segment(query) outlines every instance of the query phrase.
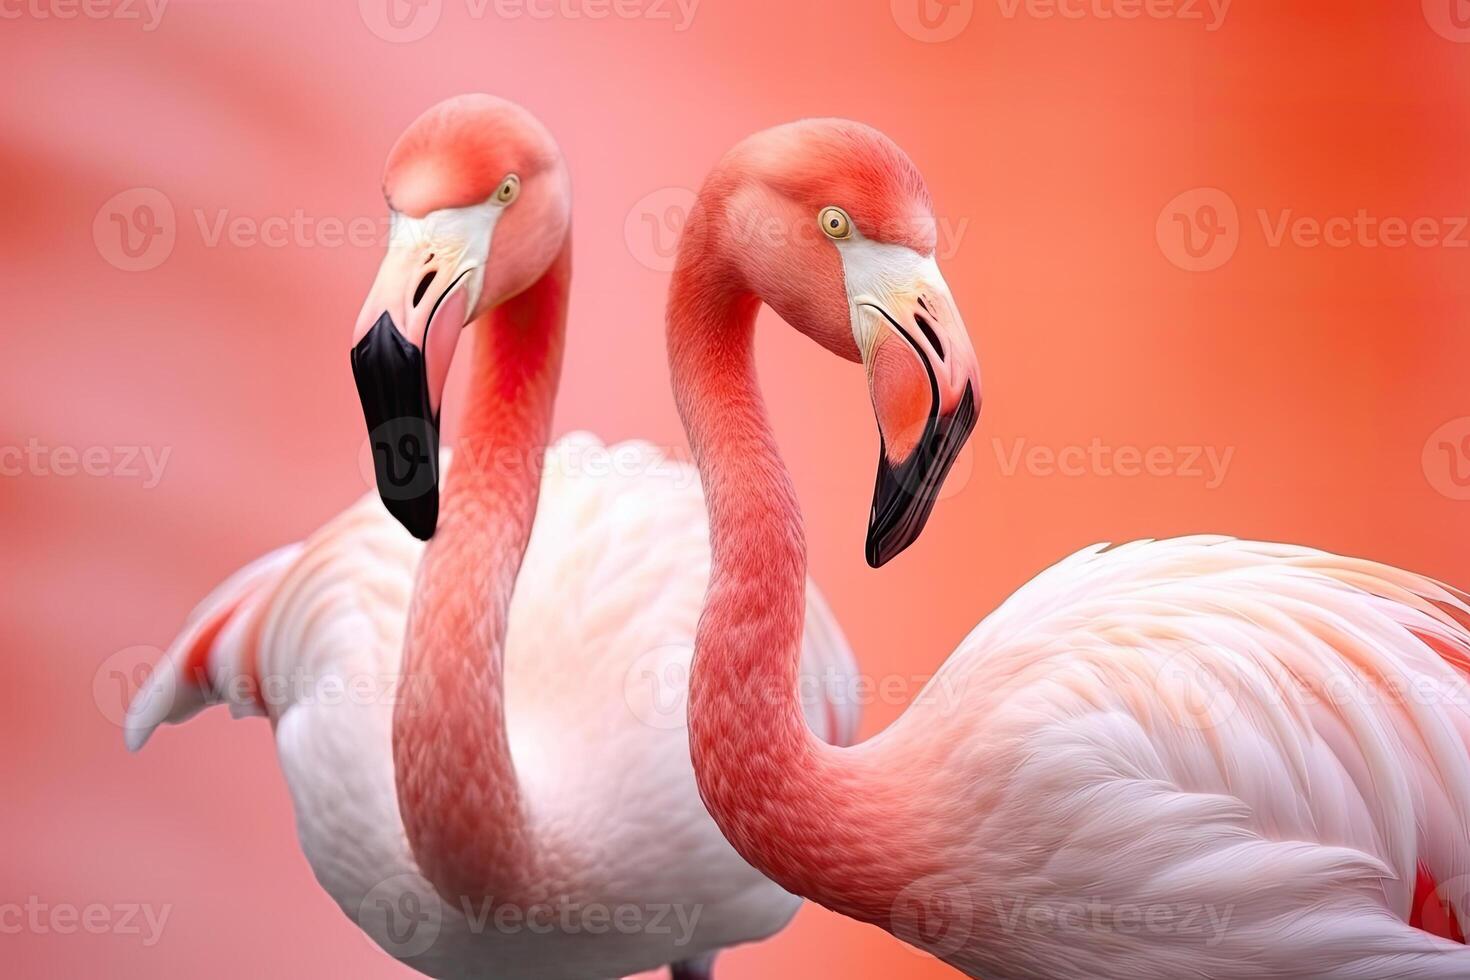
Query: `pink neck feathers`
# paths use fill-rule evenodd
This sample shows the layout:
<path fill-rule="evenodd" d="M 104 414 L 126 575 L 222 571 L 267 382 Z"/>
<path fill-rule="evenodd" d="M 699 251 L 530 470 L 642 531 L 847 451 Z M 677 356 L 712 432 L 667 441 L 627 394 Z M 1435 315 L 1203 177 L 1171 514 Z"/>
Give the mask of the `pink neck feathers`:
<path fill-rule="evenodd" d="M 454 907 L 488 897 L 508 902 L 537 888 L 545 875 L 513 763 L 506 732 L 502 677 L 504 641 L 512 592 L 533 524 L 561 361 L 570 271 L 570 236 L 557 259 L 538 283 L 484 316 L 477 332 L 470 393 L 457 449 L 447 474 L 437 532 L 424 553 L 409 616 L 402 689 L 410 693 L 394 708 L 393 751 L 399 802 L 407 838 L 423 874 Z"/>
<path fill-rule="evenodd" d="M 905 846 L 905 789 L 874 778 L 864 748 L 838 749 L 816 739 L 805 723 L 798 694 L 798 676 L 805 607 L 806 550 L 799 506 L 773 437 L 755 378 L 753 342 L 758 299 L 721 282 L 712 264 L 685 257 L 675 274 L 668 315 L 669 351 L 676 397 L 700 471 L 710 514 L 714 569 L 697 637 L 689 704 L 691 749 L 701 795 L 723 832 L 745 859 L 787 889 L 852 916 L 887 923 L 895 894 L 915 876 Z"/>

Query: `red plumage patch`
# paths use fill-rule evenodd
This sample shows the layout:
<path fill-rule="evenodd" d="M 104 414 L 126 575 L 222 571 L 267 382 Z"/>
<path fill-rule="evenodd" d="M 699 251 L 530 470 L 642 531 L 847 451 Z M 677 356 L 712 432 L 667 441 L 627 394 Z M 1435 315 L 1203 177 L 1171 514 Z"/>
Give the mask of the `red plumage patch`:
<path fill-rule="evenodd" d="M 1421 862 L 1418 868 L 1414 898 L 1409 924 L 1433 935 L 1464 944 L 1465 939 L 1460 929 L 1453 909 L 1437 892 L 1437 882 Z"/>

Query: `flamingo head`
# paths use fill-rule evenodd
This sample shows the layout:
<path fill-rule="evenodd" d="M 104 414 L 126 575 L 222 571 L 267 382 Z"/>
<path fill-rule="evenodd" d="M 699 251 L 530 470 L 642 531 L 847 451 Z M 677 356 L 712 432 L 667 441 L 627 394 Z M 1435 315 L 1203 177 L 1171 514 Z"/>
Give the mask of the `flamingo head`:
<path fill-rule="evenodd" d="M 866 546 L 868 564 L 881 567 L 920 536 L 944 479 L 976 423 L 980 393 L 978 367 L 972 344 L 935 257 L 936 223 L 924 179 L 903 151 L 879 131 L 848 120 L 823 119 L 787 124 L 756 134 L 735 147 L 706 184 L 686 235 L 698 236 L 687 256 L 730 270 L 739 283 L 793 325 L 835 353 L 863 362 L 880 435 L 881 449 Z"/>
<path fill-rule="evenodd" d="M 378 488 L 388 509 L 416 538 L 429 539 L 438 519 L 438 428 L 445 384 L 461 332 L 488 311 L 529 287 L 548 270 L 563 246 L 570 224 L 570 184 L 563 157 L 550 135 L 536 119 L 518 105 L 487 95 L 462 95 L 430 108 L 410 125 L 389 152 L 383 186 L 391 216 L 389 248 L 357 320 L 352 340 L 352 365 L 373 447 Z M 429 466 L 430 481 L 420 474 Z"/>

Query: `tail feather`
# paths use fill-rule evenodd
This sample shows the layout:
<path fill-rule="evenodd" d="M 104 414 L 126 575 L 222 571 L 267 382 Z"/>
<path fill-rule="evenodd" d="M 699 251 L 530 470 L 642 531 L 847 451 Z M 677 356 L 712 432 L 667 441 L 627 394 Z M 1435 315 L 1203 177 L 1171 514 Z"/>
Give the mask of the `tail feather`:
<path fill-rule="evenodd" d="M 236 716 L 263 713 L 254 661 L 255 614 L 302 550 L 298 543 L 276 550 L 244 567 L 220 585 L 193 611 L 185 627 L 131 701 L 123 727 L 128 750 L 139 751 L 159 725 L 181 723 L 211 704 L 228 703 Z"/>

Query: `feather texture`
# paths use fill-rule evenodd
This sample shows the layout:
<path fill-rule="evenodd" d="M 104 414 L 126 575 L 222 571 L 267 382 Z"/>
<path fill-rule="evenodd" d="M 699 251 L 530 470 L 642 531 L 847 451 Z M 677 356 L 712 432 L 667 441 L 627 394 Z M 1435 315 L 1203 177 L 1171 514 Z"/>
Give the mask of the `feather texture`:
<path fill-rule="evenodd" d="M 1470 647 L 1464 596 L 1426 578 L 1374 563 L 1293 547 L 1207 536 L 1084 550 L 1036 577 L 975 628 L 941 669 L 934 697 L 856 751 L 873 767 L 894 772 L 901 763 L 930 816 L 910 832 L 933 848 L 933 873 L 894 898 L 894 925 L 919 908 L 945 911 L 924 944 L 970 975 L 1018 977 L 1462 977 L 1470 974 L 1470 950 L 1409 926 L 1421 867 L 1464 931 L 1470 902 L 1470 692 L 1463 669 Z"/>
<path fill-rule="evenodd" d="M 610 928 L 575 931 L 543 932 L 486 921 L 486 908 L 451 908 L 420 875 L 404 838 L 394 785 L 390 740 L 394 704 L 416 696 L 416 678 L 399 676 L 406 614 L 423 546 L 388 515 L 375 495 L 366 496 L 306 541 L 249 566 L 210 596 L 134 701 L 128 721 L 129 745 L 138 749 L 160 723 L 182 721 L 207 704 L 227 702 L 270 715 L 303 849 L 323 889 L 384 949 L 431 975 L 517 978 L 598 977 L 638 970 L 772 934 L 792 917 L 799 902 L 752 869 L 726 843 L 699 800 L 689 759 L 685 714 L 689 659 L 709 571 L 708 528 L 696 473 L 643 442 L 604 446 L 592 436 L 575 433 L 549 450 L 537 518 L 513 598 L 505 656 L 505 700 L 513 757 L 540 835 L 555 843 L 584 909 L 624 910 L 627 931 Z M 856 734 L 857 703 L 831 694 L 849 690 L 855 668 L 846 641 L 814 588 L 809 588 L 805 671 L 808 718 L 818 736 L 847 744 Z"/>

